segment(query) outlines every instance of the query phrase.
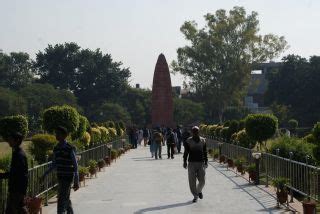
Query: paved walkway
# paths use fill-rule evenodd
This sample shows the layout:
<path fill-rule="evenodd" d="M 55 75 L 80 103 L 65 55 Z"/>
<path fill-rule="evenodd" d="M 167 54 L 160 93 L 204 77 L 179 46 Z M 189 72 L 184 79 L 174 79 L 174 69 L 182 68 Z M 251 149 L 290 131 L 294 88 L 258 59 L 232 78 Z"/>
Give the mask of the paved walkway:
<path fill-rule="evenodd" d="M 121 214 L 132 213 L 136 214 L 159 213 L 170 213 L 179 214 L 196 213 L 239 214 L 262 213 L 284 213 L 284 210 L 275 209 L 276 202 L 274 198 L 262 189 L 250 184 L 244 179 L 235 175 L 235 174 L 217 163 L 211 161 L 207 170 L 206 185 L 203 192 L 204 199 L 195 204 L 191 203 L 192 196 L 188 188 L 187 175 L 187 171 L 182 168 L 182 155 L 177 155 L 174 160 L 162 159 L 164 160 L 155 160 L 150 158 L 149 148 L 140 148 L 131 151 L 123 156 L 115 163 L 104 172 L 99 173 L 97 178 L 91 179 L 87 182 L 85 187 L 72 194 L 72 198 L 74 209 L 76 214 L 96 214 L 109 213 Z M 52 214 L 56 213 L 56 204 L 53 203 L 44 209 L 44 213 Z"/>

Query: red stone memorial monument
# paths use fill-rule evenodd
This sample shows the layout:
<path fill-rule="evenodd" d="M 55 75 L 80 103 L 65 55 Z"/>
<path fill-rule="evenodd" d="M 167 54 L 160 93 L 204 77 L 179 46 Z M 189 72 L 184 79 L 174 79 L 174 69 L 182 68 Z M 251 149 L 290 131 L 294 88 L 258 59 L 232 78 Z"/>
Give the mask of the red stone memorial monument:
<path fill-rule="evenodd" d="M 173 127 L 174 124 L 173 119 L 173 103 L 172 90 L 170 74 L 168 65 L 164 55 L 160 54 L 157 61 L 155 68 L 153 80 L 152 97 L 152 126 L 155 127 L 163 125 L 167 127 Z"/>

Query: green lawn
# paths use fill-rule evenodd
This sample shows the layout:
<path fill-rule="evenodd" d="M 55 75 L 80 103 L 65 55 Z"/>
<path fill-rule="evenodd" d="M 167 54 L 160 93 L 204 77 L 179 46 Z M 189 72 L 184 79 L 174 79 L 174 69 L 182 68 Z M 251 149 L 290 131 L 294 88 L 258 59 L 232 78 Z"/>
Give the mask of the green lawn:
<path fill-rule="evenodd" d="M 11 149 L 9 145 L 7 144 L 9 143 L 4 142 L 0 142 L 0 158 L 4 157 L 6 155 L 11 153 Z M 30 143 L 30 141 L 25 141 L 24 143 L 23 141 L 22 147 L 28 155 L 29 151 L 28 153 L 28 147 Z"/>

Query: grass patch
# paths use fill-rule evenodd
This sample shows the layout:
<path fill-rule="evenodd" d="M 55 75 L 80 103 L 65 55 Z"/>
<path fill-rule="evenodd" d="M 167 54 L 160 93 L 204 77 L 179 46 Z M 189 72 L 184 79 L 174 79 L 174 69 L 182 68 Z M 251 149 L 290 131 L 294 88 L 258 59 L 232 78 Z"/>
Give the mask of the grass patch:
<path fill-rule="evenodd" d="M 9 154 L 11 154 L 12 151 L 11 148 L 7 142 L 0 142 L 0 158 L 5 156 Z M 27 155 L 29 155 L 29 151 L 28 151 L 29 149 L 28 148 L 31 142 L 32 141 L 24 141 L 22 144 L 22 148 L 23 148 Z"/>

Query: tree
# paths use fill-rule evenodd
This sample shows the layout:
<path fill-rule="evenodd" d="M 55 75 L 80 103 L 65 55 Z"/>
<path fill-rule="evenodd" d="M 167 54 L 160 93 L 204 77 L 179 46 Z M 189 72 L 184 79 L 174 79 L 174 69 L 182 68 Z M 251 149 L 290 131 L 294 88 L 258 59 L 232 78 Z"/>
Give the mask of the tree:
<path fill-rule="evenodd" d="M 35 76 L 35 71 L 32 65 L 32 61 L 27 53 L 19 52 L 13 52 L 8 55 L 4 53 L 0 52 L 0 86 L 7 88 L 13 89 L 15 90 L 30 84 L 34 81 Z"/>
<path fill-rule="evenodd" d="M 125 122 L 129 122 L 130 120 L 130 115 L 125 108 L 124 108 L 120 105 L 115 103 L 111 103 L 105 102 L 101 106 L 94 108 L 96 109 L 92 111 L 89 118 L 90 118 L 90 121 L 98 122 L 99 123 L 104 122 L 109 120 L 114 121 L 119 121 L 121 120 Z"/>
<path fill-rule="evenodd" d="M 202 104 L 201 103 L 197 103 L 187 99 L 183 99 L 175 98 L 174 101 L 174 122 L 177 124 L 188 125 L 195 122 L 202 121 L 203 121 L 204 117 L 204 109 Z"/>
<path fill-rule="evenodd" d="M 11 90 L 5 88 L 1 88 L 0 86 L 0 117 L 4 116 L 8 116 L 20 114 L 26 114 L 27 110 L 27 106 L 26 101 L 25 99 L 15 92 Z"/>
<path fill-rule="evenodd" d="M 320 119 L 320 111 L 319 107 L 320 103 L 320 99 L 317 92 L 320 91 L 320 56 L 313 56 L 308 60 L 305 58 L 295 55 L 289 55 L 283 58 L 282 66 L 278 69 L 268 73 L 267 77 L 269 86 L 265 95 L 265 99 L 267 104 L 277 103 L 279 105 L 288 106 L 288 116 L 292 117 L 298 120 L 302 126 L 310 126 Z"/>
<path fill-rule="evenodd" d="M 228 14 L 223 10 L 218 10 L 213 14 L 208 13 L 205 17 L 206 24 L 204 28 L 198 29 L 197 24 L 193 21 L 188 21 L 184 23 L 180 29 L 183 34 L 190 44 L 177 50 L 178 57 L 177 60 L 172 62 L 172 66 L 175 72 L 178 72 L 190 79 L 189 84 L 196 92 L 200 100 L 204 101 L 209 112 L 209 116 L 212 118 L 217 114 L 221 122 L 225 108 L 233 103 L 238 103 L 243 96 L 249 80 L 252 65 L 271 59 L 279 55 L 287 46 L 285 39 L 271 34 L 263 35 L 258 35 L 259 27 L 258 15 L 255 11 L 248 15 L 243 7 L 234 7 Z"/>
<path fill-rule="evenodd" d="M 77 104 L 77 99 L 70 91 L 64 90 L 55 89 L 52 85 L 48 84 L 42 84 L 36 83 L 25 87 L 19 90 L 19 94 L 26 100 L 27 110 L 28 117 L 30 118 L 30 130 L 40 130 L 40 117 L 44 110 L 52 106 L 59 105 L 69 105 L 76 108 L 80 110 Z"/>
<path fill-rule="evenodd" d="M 66 43 L 64 44 L 58 44 L 54 46 L 49 45 L 44 52 L 38 52 L 35 65 L 36 65 L 41 82 L 52 84 L 54 87 L 71 91 L 77 96 L 79 103 L 88 112 L 92 105 L 100 105 L 107 100 L 112 101 L 117 101 L 121 96 L 125 90 L 128 84 L 128 79 L 130 76 L 130 72 L 128 68 L 121 68 L 122 62 L 114 62 L 110 54 L 104 54 L 98 49 L 93 51 L 88 49 L 82 49 L 75 43 Z"/>

